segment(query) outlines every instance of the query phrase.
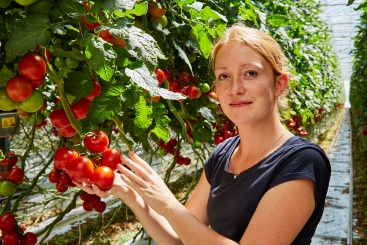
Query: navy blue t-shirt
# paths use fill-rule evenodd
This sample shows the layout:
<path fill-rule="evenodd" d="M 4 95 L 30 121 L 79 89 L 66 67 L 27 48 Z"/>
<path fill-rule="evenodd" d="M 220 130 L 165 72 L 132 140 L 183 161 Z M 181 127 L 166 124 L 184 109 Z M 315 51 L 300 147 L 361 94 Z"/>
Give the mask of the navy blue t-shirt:
<path fill-rule="evenodd" d="M 315 209 L 312 215 L 292 244 L 310 244 L 316 228 L 321 218 L 324 209 L 325 199 L 329 183 L 331 172 L 330 162 L 324 152 L 320 147 L 297 136 L 293 136 L 275 151 L 250 168 L 242 172 L 235 179 L 233 174 L 228 172 L 228 167 L 231 155 L 241 139 L 237 136 L 231 138 L 220 144 L 216 147 L 205 163 L 205 172 L 207 179 L 211 186 L 207 209 L 207 213 L 210 227 L 217 232 L 222 235 L 237 242 L 239 242 L 245 231 L 259 202 L 265 193 L 271 188 L 287 181 L 308 178 L 314 181 L 315 187 Z"/>

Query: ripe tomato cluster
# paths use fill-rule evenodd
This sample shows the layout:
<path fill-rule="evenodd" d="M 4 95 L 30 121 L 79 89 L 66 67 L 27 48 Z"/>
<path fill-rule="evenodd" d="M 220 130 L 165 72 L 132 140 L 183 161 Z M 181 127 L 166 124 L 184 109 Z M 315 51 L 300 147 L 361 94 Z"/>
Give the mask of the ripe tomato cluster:
<path fill-rule="evenodd" d="M 94 210 L 101 213 L 105 211 L 107 206 L 107 205 L 104 201 L 103 202 L 99 196 L 93 194 L 89 194 L 89 193 L 83 191 L 80 195 L 80 198 L 83 202 L 82 206 L 84 210 L 88 212 Z"/>
<path fill-rule="evenodd" d="M 18 157 L 12 152 L 8 152 L 5 159 L 1 160 L 0 162 L 1 166 L 2 164 L 3 170 L 0 174 L 0 195 L 4 196 L 8 196 L 14 194 L 16 187 L 17 184 L 21 183 L 24 177 L 24 172 L 21 168 L 15 167 L 16 164 L 18 160 Z"/>
<path fill-rule="evenodd" d="M 60 107 L 55 109 L 50 113 L 49 117 L 52 124 L 58 131 L 62 136 L 66 137 L 70 137 L 74 136 L 77 132 L 72 126 L 70 121 L 63 107 Z M 91 104 L 91 101 L 100 94 L 101 90 L 101 86 L 99 82 L 95 79 L 92 80 L 94 87 L 92 92 L 87 96 L 79 100 L 70 106 L 72 113 L 76 120 L 80 120 L 86 117 Z"/>
<path fill-rule="evenodd" d="M 293 131 L 299 135 L 300 137 L 304 137 L 308 136 L 308 132 L 302 124 L 302 120 L 301 116 L 297 115 L 287 120 L 286 121 L 286 125 L 288 128 L 288 129 Z M 319 120 L 319 116 L 318 119 L 316 120 Z"/>
<path fill-rule="evenodd" d="M 167 26 L 168 22 L 168 20 L 165 14 L 166 14 L 166 9 L 162 7 L 160 7 L 155 3 L 150 3 L 148 6 L 148 13 L 151 17 L 150 21 L 153 25 L 153 27 L 158 27 L 156 26 L 161 25 L 162 30 L 163 29 Z"/>
<path fill-rule="evenodd" d="M 36 53 L 29 53 L 22 57 L 18 68 L 19 74 L 9 79 L 6 83 L 5 88 L 0 88 L 0 98 L 2 103 L 0 105 L 0 110 L 6 111 L 10 111 L 18 107 L 21 112 L 28 115 L 31 113 L 35 113 L 43 107 L 45 102 L 44 97 L 41 91 L 36 88 L 42 85 L 46 71 L 46 63 L 40 55 Z"/>
<path fill-rule="evenodd" d="M 117 170 L 117 164 L 122 163 L 121 158 L 121 154 L 116 148 L 108 148 L 109 142 L 109 137 L 102 131 L 95 131 L 87 134 L 83 140 L 84 147 L 87 149 L 87 153 L 81 155 L 76 151 L 63 146 L 56 150 L 54 156 L 54 168 L 48 175 L 49 181 L 56 184 L 56 189 L 60 192 L 66 192 L 69 187 L 75 187 L 74 181 L 87 183 L 97 185 L 101 190 L 105 191 L 109 189 L 113 186 L 115 175 L 114 171 Z M 83 199 L 93 209 L 97 211 L 103 210 L 102 208 L 96 205 L 96 196 L 87 201 Z"/>
<path fill-rule="evenodd" d="M 2 244 L 5 245 L 35 245 L 37 242 L 37 237 L 34 233 L 30 232 L 24 233 L 24 231 L 16 222 L 16 220 L 13 214 L 9 212 L 6 213 L 0 216 L 0 229 L 2 233 Z"/>
<path fill-rule="evenodd" d="M 170 139 L 166 144 L 164 141 L 160 141 L 160 146 L 163 151 L 170 154 L 175 156 L 175 160 L 178 165 L 190 165 L 191 161 L 192 160 L 188 157 L 184 157 L 180 154 L 180 150 L 176 148 L 177 144 L 178 143 L 176 139 Z"/>
<path fill-rule="evenodd" d="M 230 120 L 223 118 L 221 123 L 213 125 L 213 126 L 216 130 L 216 132 L 214 136 L 214 142 L 216 146 L 225 140 L 231 137 L 238 135 L 238 131 L 237 128 Z"/>

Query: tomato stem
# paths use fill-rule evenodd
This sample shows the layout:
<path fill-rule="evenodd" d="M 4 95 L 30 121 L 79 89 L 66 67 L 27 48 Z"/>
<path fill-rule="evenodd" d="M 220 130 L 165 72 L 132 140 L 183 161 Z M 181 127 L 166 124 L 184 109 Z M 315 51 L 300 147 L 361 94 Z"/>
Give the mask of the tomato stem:
<path fill-rule="evenodd" d="M 128 146 L 129 151 L 132 151 L 133 149 L 133 148 L 126 136 L 126 135 L 123 129 L 123 124 L 119 119 L 118 117 L 113 117 L 112 119 L 115 123 L 119 130 L 121 137 L 122 141 Z"/>
<path fill-rule="evenodd" d="M 62 104 L 67 116 L 70 121 L 72 126 L 77 132 L 81 137 L 83 134 L 82 129 L 80 125 L 73 115 L 68 102 L 64 94 L 63 87 L 63 83 L 64 83 L 63 79 L 59 77 L 45 57 L 43 57 L 45 61 L 46 65 L 46 73 L 51 77 L 49 78 L 53 79 L 57 86 Z M 44 53 L 42 49 L 42 51 L 42 56 Z"/>

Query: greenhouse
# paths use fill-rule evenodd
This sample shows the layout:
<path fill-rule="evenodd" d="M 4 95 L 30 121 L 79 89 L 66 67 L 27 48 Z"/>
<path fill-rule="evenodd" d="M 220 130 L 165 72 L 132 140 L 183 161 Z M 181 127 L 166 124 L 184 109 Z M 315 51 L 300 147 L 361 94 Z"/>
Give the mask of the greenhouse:
<path fill-rule="evenodd" d="M 367 1 L 359 0 L 125 0 L 0 0 L 0 245 L 71 244 L 99 245 L 192 244 L 288 244 L 337 245 L 367 244 L 367 73 Z"/>

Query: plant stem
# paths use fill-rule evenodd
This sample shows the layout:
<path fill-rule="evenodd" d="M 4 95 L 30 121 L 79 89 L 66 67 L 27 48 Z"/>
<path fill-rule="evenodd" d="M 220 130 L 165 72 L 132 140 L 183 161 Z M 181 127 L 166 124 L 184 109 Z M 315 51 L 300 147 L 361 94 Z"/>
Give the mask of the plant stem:
<path fill-rule="evenodd" d="M 121 137 L 122 141 L 128 146 L 129 151 L 132 151 L 133 150 L 133 146 L 131 145 L 129 140 L 127 138 L 125 133 L 123 129 L 123 124 L 119 119 L 118 117 L 115 117 L 111 119 L 115 122 L 115 123 L 119 130 Z"/>

